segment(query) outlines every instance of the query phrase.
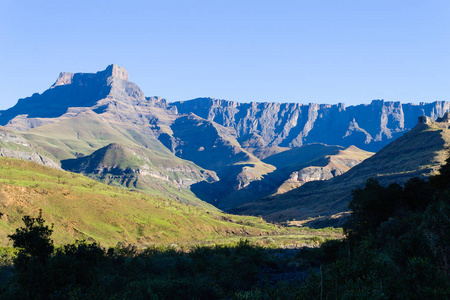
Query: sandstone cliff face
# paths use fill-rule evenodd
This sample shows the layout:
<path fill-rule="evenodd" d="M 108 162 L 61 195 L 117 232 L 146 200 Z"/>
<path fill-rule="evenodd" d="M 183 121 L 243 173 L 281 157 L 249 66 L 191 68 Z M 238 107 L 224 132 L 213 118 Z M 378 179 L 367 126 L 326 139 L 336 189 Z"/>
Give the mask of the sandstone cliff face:
<path fill-rule="evenodd" d="M 326 180 L 330 179 L 335 176 L 341 175 L 340 169 L 335 172 L 333 172 L 337 170 L 327 167 L 310 166 L 299 171 L 291 173 L 290 177 L 285 183 L 291 184 L 295 184 L 297 187 L 302 185 L 305 183 L 312 181 Z"/>
<path fill-rule="evenodd" d="M 320 104 L 276 103 L 241 103 L 230 101 L 207 98 L 200 98 L 192 100 L 170 103 L 169 107 L 175 107 L 180 114 L 194 113 L 203 118 L 214 121 L 224 126 L 234 128 L 241 142 L 246 142 L 245 137 L 260 136 L 266 146 L 294 147 L 316 142 L 334 145 L 348 146 L 353 145 L 366 150 L 377 150 L 414 127 L 419 116 L 426 115 L 434 119 L 441 116 L 450 109 L 450 102 L 437 101 L 432 103 L 404 104 L 398 102 L 375 100 L 370 104 L 345 107 L 343 103 L 334 105 Z"/>

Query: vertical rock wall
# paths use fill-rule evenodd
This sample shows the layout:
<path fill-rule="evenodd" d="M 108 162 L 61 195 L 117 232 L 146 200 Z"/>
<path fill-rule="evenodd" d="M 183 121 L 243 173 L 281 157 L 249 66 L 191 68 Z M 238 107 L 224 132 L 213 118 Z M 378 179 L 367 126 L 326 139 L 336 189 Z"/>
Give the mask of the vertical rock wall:
<path fill-rule="evenodd" d="M 176 108 L 179 114 L 193 113 L 203 118 L 214 121 L 226 127 L 233 127 L 239 137 L 259 135 L 267 146 L 285 146 L 292 147 L 314 142 L 346 146 L 353 145 L 366 150 L 375 151 L 414 127 L 419 116 L 425 115 L 434 119 L 441 116 L 450 109 L 450 102 L 439 101 L 431 103 L 405 104 L 398 102 L 379 100 L 375 100 L 370 103 L 346 107 L 342 103 L 334 105 L 321 104 L 277 103 L 244 103 L 208 98 L 200 98 L 192 100 L 172 103 L 168 105 Z"/>

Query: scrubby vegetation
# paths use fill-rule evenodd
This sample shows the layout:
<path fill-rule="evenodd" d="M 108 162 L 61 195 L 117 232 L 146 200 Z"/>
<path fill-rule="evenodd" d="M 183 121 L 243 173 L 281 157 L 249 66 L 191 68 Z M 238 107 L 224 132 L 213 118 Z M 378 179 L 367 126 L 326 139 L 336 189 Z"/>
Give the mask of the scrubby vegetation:
<path fill-rule="evenodd" d="M 214 299 L 234 297 L 243 291 L 247 291 L 254 287 L 260 279 L 260 267 L 269 267 L 274 264 L 264 248 L 252 245 L 244 239 L 233 245 L 208 247 L 202 246 L 192 247 L 184 251 L 177 251 L 172 247 L 152 247 L 140 252 L 132 245 L 121 245 L 105 250 L 97 244 L 80 241 L 55 248 L 49 238 L 52 228 L 44 224 L 41 216 L 36 218 L 24 217 L 25 227 L 17 229 L 16 233 L 10 236 L 18 252 L 14 257 L 14 265 L 13 269 L 4 261 L 2 276 L 8 278 L 1 287 L 0 293 L 1 299 Z"/>
<path fill-rule="evenodd" d="M 41 215 L 35 218 L 27 216 L 23 218 L 25 225 L 10 236 L 15 246 L 14 250 L 6 248 L 0 249 L 1 277 L 0 297 L 6 299 L 248 299 L 448 299 L 450 295 L 450 237 L 448 233 L 450 229 L 450 157 L 439 173 L 428 180 L 413 178 L 403 186 L 394 184 L 384 187 L 373 179 L 368 180 L 365 187 L 353 191 L 353 199 L 350 205 L 352 212 L 344 230 L 345 236 L 344 240 L 327 240 L 319 236 L 311 237 L 312 244 L 322 246 L 300 249 L 276 249 L 280 245 L 273 239 L 267 238 L 266 248 L 248 240 L 230 241 L 225 245 L 173 247 L 154 246 L 143 250 L 130 245 L 120 245 L 106 249 L 94 242 L 81 241 L 61 246 L 54 246 L 50 238 L 53 228 L 44 222 Z"/>
<path fill-rule="evenodd" d="M 319 265 L 314 253 L 305 250 L 306 259 L 298 258 L 298 249 L 288 250 L 278 248 L 285 237 L 278 240 L 266 237 L 251 242 L 246 239 L 221 241 L 226 244 L 188 246 L 154 246 L 144 249 L 139 249 L 132 245 L 121 244 L 107 249 L 94 242 L 81 241 L 56 247 L 50 237 L 53 232 L 53 227 L 45 223 L 41 211 L 37 217 L 23 216 L 24 227 L 20 227 L 8 237 L 13 241 L 14 248 L 0 248 L 1 265 L 0 270 L 0 298 L 5 299 L 232 299 L 246 299 L 263 295 L 262 293 L 276 293 L 278 281 L 291 281 L 304 277 L 310 267 Z M 311 246 L 316 246 L 323 242 L 323 238 L 316 236 L 308 236 Z"/>
<path fill-rule="evenodd" d="M 369 179 L 364 188 L 353 190 L 353 199 L 350 204 L 352 214 L 344 229 L 346 238 L 341 241 L 333 241 L 324 243 L 319 251 L 319 258 L 322 263 L 320 269 L 313 273 L 302 283 L 282 290 L 289 298 L 310 299 L 450 299 L 450 234 L 450 157 L 440 169 L 440 174 L 432 177 L 428 181 L 417 178 L 410 179 L 403 187 L 397 184 L 392 184 L 386 187 L 381 186 L 375 179 Z"/>

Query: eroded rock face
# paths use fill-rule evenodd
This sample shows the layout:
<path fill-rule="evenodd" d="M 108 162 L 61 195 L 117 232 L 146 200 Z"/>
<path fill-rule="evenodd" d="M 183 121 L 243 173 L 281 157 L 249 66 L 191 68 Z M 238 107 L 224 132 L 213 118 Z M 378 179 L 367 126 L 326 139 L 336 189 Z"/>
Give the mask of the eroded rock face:
<path fill-rule="evenodd" d="M 333 170 L 327 167 L 321 167 L 311 166 L 313 167 L 308 167 L 303 169 L 300 171 L 292 173 L 288 181 L 289 182 L 297 182 L 301 184 L 312 181 L 325 180 L 331 179 L 334 175 L 332 173 Z M 337 174 L 335 175 L 339 175 L 341 174 Z"/>
<path fill-rule="evenodd" d="M 38 152 L 33 145 L 32 145 L 22 137 L 18 135 L 8 131 L 0 128 L 0 157 L 7 157 L 20 159 L 29 161 L 44 165 L 49 167 L 56 168 L 60 168 L 54 161 Z"/>
<path fill-rule="evenodd" d="M 96 73 L 77 73 L 61 72 L 56 81 L 50 88 L 50 89 L 54 88 L 58 86 L 75 84 L 80 85 L 86 84 L 87 82 L 95 80 L 99 82 L 102 80 L 106 81 L 107 78 L 112 77 L 120 79 L 125 81 L 129 81 L 129 77 L 126 69 L 113 64 L 107 67 L 104 71 L 100 71 Z"/>
<path fill-rule="evenodd" d="M 334 105 L 321 104 L 277 103 L 244 103 L 208 98 L 200 98 L 192 100 L 172 103 L 169 106 L 176 107 L 179 114 L 194 113 L 203 118 L 214 121 L 224 126 L 234 128 L 241 142 L 245 142 L 242 138 L 258 135 L 264 142 L 265 146 L 295 147 L 310 143 L 318 142 L 333 145 L 340 145 L 345 147 L 353 145 L 366 150 L 377 150 L 415 126 L 419 116 L 425 115 L 435 119 L 441 116 L 450 109 L 450 102 L 439 101 L 431 103 L 410 104 L 380 100 L 374 100 L 369 105 L 346 106 L 342 103 Z"/>

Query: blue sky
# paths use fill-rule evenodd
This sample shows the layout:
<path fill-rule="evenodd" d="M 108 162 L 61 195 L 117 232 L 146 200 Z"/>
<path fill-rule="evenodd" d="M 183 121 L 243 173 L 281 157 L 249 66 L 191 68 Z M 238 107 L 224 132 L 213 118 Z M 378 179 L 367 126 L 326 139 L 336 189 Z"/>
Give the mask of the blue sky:
<path fill-rule="evenodd" d="M 22 1 L 0 0 L 0 109 L 10 108 L 19 99 L 45 90 L 54 82 L 61 71 L 74 72 L 97 72 L 113 62 L 127 69 L 131 80 L 139 85 L 147 96 L 157 95 L 173 101 L 205 96 L 244 102 L 256 101 L 336 103 L 341 102 L 351 105 L 370 102 L 373 98 L 409 102 L 450 100 L 450 1 L 348 1 L 342 0 L 318 1 L 210 1 Z"/>

